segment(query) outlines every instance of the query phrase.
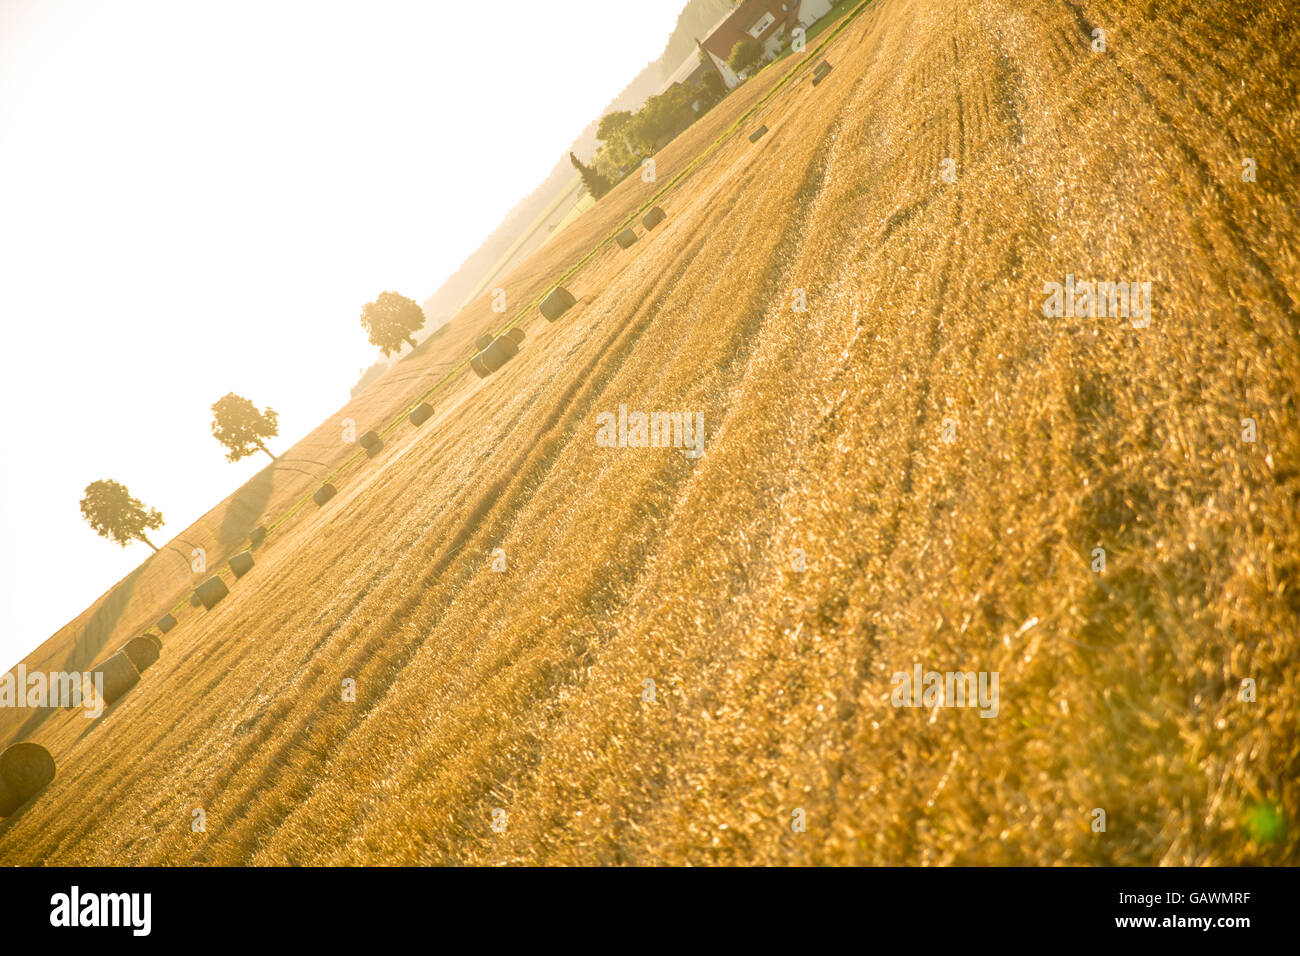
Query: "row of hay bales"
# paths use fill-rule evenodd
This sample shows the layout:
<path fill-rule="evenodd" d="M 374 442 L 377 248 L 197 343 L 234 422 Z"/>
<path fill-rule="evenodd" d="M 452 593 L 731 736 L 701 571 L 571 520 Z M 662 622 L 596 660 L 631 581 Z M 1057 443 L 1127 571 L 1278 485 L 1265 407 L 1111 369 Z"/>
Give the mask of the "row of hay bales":
<path fill-rule="evenodd" d="M 54 760 L 44 747 L 33 742 L 20 742 L 8 748 L 0 757 L 0 817 L 8 816 L 52 781 L 56 771 Z M 142 674 L 160 658 L 163 644 L 157 636 L 147 633 L 130 641 L 92 671 L 92 678 L 102 678 L 102 696 L 105 707 L 117 702 L 137 684 Z M 487 378 L 517 355 L 526 335 L 517 325 L 500 335 L 484 334 L 477 338 L 469 367 L 481 378 Z M 542 300 L 538 309 L 548 322 L 555 322 L 576 305 L 578 300 L 565 286 L 557 285 Z M 219 575 L 210 576 L 194 589 L 188 603 L 210 610 L 229 594 L 229 588 Z M 255 567 L 251 549 L 261 547 L 268 535 L 267 527 L 261 525 L 250 533 L 250 549 L 233 556 L 229 567 L 238 580 Z M 383 449 L 384 443 L 377 431 L 369 430 L 357 442 L 371 459 Z M 664 210 L 656 204 L 643 215 L 640 222 L 648 233 L 668 218 Z M 409 414 L 410 423 L 418 428 L 433 417 L 434 408 L 423 400 Z M 312 494 L 316 506 L 323 507 L 338 494 L 336 486 L 326 481 Z M 627 226 L 614 236 L 617 246 L 626 251 L 640 239 L 632 226 Z M 155 624 L 164 636 L 179 625 L 174 613 L 168 612 Z M 823 60 L 813 71 L 813 86 L 818 85 L 833 68 Z M 764 124 L 752 132 L 748 140 L 754 144 L 769 131 Z"/>
<path fill-rule="evenodd" d="M 502 367 L 517 354 L 525 336 L 522 328 L 515 326 L 500 335 L 482 334 L 475 341 L 476 351 L 470 361 L 471 368 L 481 378 L 486 378 Z M 539 312 L 550 322 L 556 321 L 577 304 L 577 298 L 563 285 L 557 285 L 544 297 L 539 306 Z M 651 231 L 666 219 L 667 215 L 662 208 L 656 205 L 646 212 L 640 221 L 647 231 Z M 614 238 L 621 249 L 626 250 L 640 239 L 631 225 L 616 234 Z M 425 421 L 432 410 L 428 411 L 416 422 L 416 413 L 412 411 L 411 420 L 418 425 Z M 417 411 L 429 408 L 422 404 Z"/>
<path fill-rule="evenodd" d="M 131 639 L 114 653 L 91 669 L 80 702 L 64 701 L 65 708 L 80 707 L 93 700 L 96 694 L 104 707 L 109 707 L 121 699 L 137 685 L 142 675 L 160 659 L 163 648 L 162 638 L 150 632 Z M 0 817 L 8 816 L 47 785 L 55 777 L 55 764 L 47 749 L 33 742 L 25 741 L 13 745 L 0 756 Z M 190 604 L 210 610 L 230 592 L 220 575 L 212 575 L 197 586 L 190 597 Z M 230 568 L 237 578 L 243 577 L 255 565 L 251 553 L 246 550 L 230 558 Z M 157 629 L 165 636 L 179 625 L 175 613 L 168 612 L 156 622 Z"/>
<path fill-rule="evenodd" d="M 81 702 L 65 701 L 64 706 L 69 708 L 83 706 L 94 699 L 96 692 L 103 707 L 108 707 L 120 700 L 138 683 L 140 676 L 160 658 L 163 643 L 156 635 L 146 634 L 131 639 L 120 649 L 91 670 L 89 683 L 83 688 Z M 56 764 L 48 750 L 36 742 L 24 741 L 10 746 L 0 756 L 0 818 L 9 816 L 42 791 L 56 776 Z"/>
<path fill-rule="evenodd" d="M 10 815 L 54 780 L 57 765 L 46 748 L 33 742 L 19 742 L 0 753 L 0 818 Z M 102 696 L 105 707 L 117 702 L 138 683 L 141 675 L 161 657 L 162 641 L 148 632 L 131 640 L 92 671 L 92 678 L 102 678 Z M 516 355 L 525 338 L 523 330 L 514 326 L 501 335 L 484 334 L 477 339 L 470 366 L 479 377 L 485 379 Z M 577 304 L 576 296 L 559 284 L 540 302 L 539 311 L 548 322 L 555 322 Z M 229 594 L 229 588 L 218 574 L 203 581 L 191 594 L 190 605 L 210 610 Z M 269 531 L 262 525 L 250 533 L 250 548 L 230 559 L 230 567 L 237 580 L 255 567 L 251 549 L 262 546 Z M 377 431 L 369 430 L 357 442 L 371 459 L 385 446 Z M 656 204 L 642 216 L 641 223 L 649 233 L 668 217 L 662 208 Z M 434 409 L 424 400 L 409 413 L 409 421 L 418 428 L 433 416 Z M 315 503 L 321 508 L 337 495 L 337 487 L 325 481 L 312 496 Z M 627 226 L 613 237 L 621 250 L 627 250 L 639 240 L 633 226 Z M 824 59 L 812 70 L 812 87 L 818 86 L 834 68 Z M 164 636 L 179 624 L 174 614 L 168 612 L 155 625 Z M 769 130 L 762 124 L 749 134 L 749 143 L 757 143 Z"/>
<path fill-rule="evenodd" d="M 555 322 L 577 304 L 577 299 L 568 289 L 558 284 L 542 301 L 539 308 L 543 316 L 550 322 Z M 642 216 L 641 223 L 647 232 L 652 231 L 668 217 L 665 211 L 656 204 Z M 621 249 L 626 250 L 640 240 L 633 225 L 623 229 L 614 236 L 615 241 Z"/>
<path fill-rule="evenodd" d="M 43 789 L 55 778 L 55 762 L 46 748 L 33 742 L 21 742 L 10 747 L 0 757 L 0 817 L 8 816 Z M 92 682 L 102 680 L 102 700 L 105 707 L 114 704 L 136 686 L 144 672 L 159 660 L 163 647 L 161 639 L 152 633 L 133 638 L 91 671 Z M 470 366 L 480 378 L 487 378 L 517 354 L 526 334 L 517 325 L 498 335 L 484 334 L 477 339 Z M 231 592 L 220 575 L 211 575 L 196 587 L 188 600 L 192 607 L 211 610 Z M 550 323 L 557 320 L 577 304 L 577 300 L 565 287 L 557 285 L 540 303 L 540 312 Z M 250 549 L 234 555 L 228 564 L 236 579 L 243 578 L 255 565 L 251 550 L 264 544 L 269 532 L 263 525 L 250 532 Z M 385 445 L 377 431 L 366 431 L 357 442 L 372 459 Z M 429 420 L 435 410 L 426 402 L 422 402 L 408 414 L 412 424 L 418 427 Z M 317 506 L 322 507 L 337 495 L 337 487 L 325 481 L 312 496 Z M 648 232 L 667 219 L 665 211 L 655 205 L 641 219 Z M 155 623 L 158 630 L 165 636 L 179 625 L 175 614 L 169 611 Z M 614 236 L 619 246 L 625 250 L 639 240 L 632 226 Z"/>
<path fill-rule="evenodd" d="M 516 356 L 526 337 L 523 329 L 516 325 L 499 334 L 485 333 L 477 337 L 474 343 L 474 352 L 469 361 L 470 367 L 479 378 L 487 378 Z M 557 284 L 540 302 L 539 309 L 544 318 L 551 322 L 556 321 L 577 304 L 577 298 L 567 289 Z M 383 449 L 384 443 L 378 432 L 371 430 L 362 435 L 357 444 L 372 458 Z M 409 414 L 410 423 L 418 428 L 433 417 L 434 408 L 422 400 Z M 337 495 L 339 489 L 327 480 L 311 495 L 317 507 L 323 507 Z M 665 211 L 656 204 L 642 216 L 641 223 L 647 231 L 653 230 L 667 218 Z M 627 226 L 614 237 L 621 249 L 627 249 L 639 239 L 633 228 Z M 252 543 L 255 548 L 265 539 L 266 529 L 260 528 L 254 532 Z M 190 602 L 198 606 L 199 601 L 197 596 Z"/>

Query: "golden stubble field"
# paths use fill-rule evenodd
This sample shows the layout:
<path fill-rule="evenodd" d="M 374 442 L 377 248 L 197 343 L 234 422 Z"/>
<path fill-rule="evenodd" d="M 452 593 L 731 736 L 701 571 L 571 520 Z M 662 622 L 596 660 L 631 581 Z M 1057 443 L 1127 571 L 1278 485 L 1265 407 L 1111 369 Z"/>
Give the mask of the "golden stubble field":
<path fill-rule="evenodd" d="M 347 475 L 328 507 L 301 511 L 258 552 L 258 566 L 211 613 L 188 613 L 138 687 L 99 721 L 59 714 L 35 729 L 60 766 L 49 790 L 0 827 L 0 864 L 995 863 L 1206 864 L 1298 862 L 1300 531 L 1298 160 L 1300 14 L 1283 0 L 1255 3 L 876 0 L 826 50 L 835 69 L 815 91 L 801 75 L 662 202 L 670 218 L 630 250 L 605 249 L 569 284 L 581 303 L 553 326 L 532 315 L 521 355 L 484 383 L 464 371 L 436 399 L 437 419 L 394 431 L 383 454 Z M 494 320 L 486 298 L 285 457 L 340 463 L 339 418 L 379 424 L 399 413 Z M 631 180 L 520 268 L 505 286 L 515 304 L 534 296 L 648 197 L 652 187 Z M 618 409 L 703 412 L 707 454 L 597 447 L 597 415 Z M 1152 283 L 1152 322 L 1043 316 L 1044 285 L 1067 277 Z M 999 672 L 1000 711 L 894 708 L 891 675 L 924 668 Z M 124 608 L 99 617 L 106 651 L 147 625 L 195 583 L 176 558 L 148 563 Z M 680 169 L 793 67 L 785 60 L 750 82 L 660 156 L 661 180 Z M 273 519 L 314 482 L 285 472 L 253 509 L 227 501 L 205 520 L 229 553 L 262 512 Z M 31 660 L 75 661 L 90 610 Z M 745 134 L 759 121 L 772 130 L 754 146 Z M 1244 158 L 1256 160 L 1257 182 L 1242 182 Z M 343 679 L 356 680 L 357 702 L 342 701 Z"/>

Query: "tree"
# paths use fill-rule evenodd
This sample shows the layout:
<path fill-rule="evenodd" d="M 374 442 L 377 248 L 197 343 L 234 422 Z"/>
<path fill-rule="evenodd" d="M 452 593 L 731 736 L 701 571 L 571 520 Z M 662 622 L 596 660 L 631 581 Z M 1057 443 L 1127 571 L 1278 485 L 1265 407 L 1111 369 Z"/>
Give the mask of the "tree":
<path fill-rule="evenodd" d="M 690 126 L 699 116 L 690 106 L 696 97 L 695 88 L 679 84 L 660 94 L 650 97 L 635 118 L 635 126 L 641 136 L 648 145 L 647 152 L 652 152 Z"/>
<path fill-rule="evenodd" d="M 759 41 L 753 38 L 747 38 L 737 42 L 730 52 L 728 59 L 728 67 L 737 74 L 744 72 L 757 63 L 763 54 L 763 48 Z"/>
<path fill-rule="evenodd" d="M 268 455 L 274 462 L 275 458 L 261 439 L 277 437 L 278 433 L 278 414 L 269 407 L 260 412 L 249 399 L 231 393 L 218 400 L 212 407 L 213 417 L 212 432 L 219 442 L 228 449 L 227 460 L 233 462 L 240 460 L 260 450 Z"/>
<path fill-rule="evenodd" d="M 701 86 L 706 100 L 710 105 L 715 104 L 723 98 L 726 92 L 723 78 L 715 71 L 710 71 L 701 77 Z"/>
<path fill-rule="evenodd" d="M 426 317 L 420 305 L 411 299 L 391 291 L 385 291 L 362 309 L 361 323 L 367 332 L 371 343 L 379 347 L 385 356 L 400 350 L 403 343 L 408 343 L 413 349 L 417 346 L 411 334 L 424 327 Z"/>
<path fill-rule="evenodd" d="M 609 113 L 600 120 L 596 133 L 597 140 L 609 141 L 615 137 L 625 135 L 633 115 L 631 111 L 623 110 Z"/>
<path fill-rule="evenodd" d="M 594 168 L 584 165 L 572 151 L 570 157 L 572 163 L 581 175 L 584 186 L 593 199 L 598 200 L 608 193 L 613 188 L 609 180 Z"/>
<path fill-rule="evenodd" d="M 163 523 L 163 515 L 155 509 L 146 509 L 138 499 L 132 497 L 125 486 L 114 480 L 100 480 L 87 485 L 80 509 L 85 519 L 99 535 L 110 539 L 124 548 L 136 539 L 149 545 L 155 553 L 159 550 L 143 532 L 160 528 Z"/>

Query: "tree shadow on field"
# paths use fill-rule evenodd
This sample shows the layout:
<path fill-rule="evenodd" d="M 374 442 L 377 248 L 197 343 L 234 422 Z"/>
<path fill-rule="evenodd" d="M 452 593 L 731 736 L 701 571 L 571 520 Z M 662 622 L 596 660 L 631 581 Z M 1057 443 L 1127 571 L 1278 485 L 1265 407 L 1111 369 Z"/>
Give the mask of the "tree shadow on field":
<path fill-rule="evenodd" d="M 139 577 L 149 565 L 150 560 L 146 560 L 134 570 L 115 587 L 95 610 L 84 628 L 60 663 L 54 665 L 54 669 L 69 672 L 87 670 L 106 645 L 132 595 Z M 15 732 L 13 739 L 18 740 L 30 737 L 52 713 L 59 712 L 59 708 L 37 708 Z"/>
<path fill-rule="evenodd" d="M 3 836 L 11 824 L 15 823 L 23 817 L 31 806 L 35 804 L 49 788 L 50 784 L 47 784 L 27 799 L 12 813 L 8 816 L 0 819 L 0 836 Z"/>
<path fill-rule="evenodd" d="M 270 500 L 272 493 L 276 463 L 272 463 L 243 485 L 232 497 L 218 532 L 218 545 L 222 554 L 243 549 L 249 534 L 261 519 Z"/>
<path fill-rule="evenodd" d="M 104 720 L 129 698 L 131 694 L 135 692 L 145 677 L 142 673 L 137 682 L 120 697 L 112 703 L 105 705 L 102 712 L 97 716 L 87 720 L 85 729 L 78 734 L 74 743 L 79 743 L 102 724 Z"/>

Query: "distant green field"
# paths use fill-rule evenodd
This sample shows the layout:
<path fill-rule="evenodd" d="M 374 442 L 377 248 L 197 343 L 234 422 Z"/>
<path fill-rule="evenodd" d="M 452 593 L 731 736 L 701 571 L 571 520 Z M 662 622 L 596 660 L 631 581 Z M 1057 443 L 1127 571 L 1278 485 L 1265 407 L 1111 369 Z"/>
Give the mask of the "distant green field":
<path fill-rule="evenodd" d="M 596 202 L 590 195 L 584 193 L 565 217 L 555 227 L 541 245 L 545 246 L 588 210 L 595 206 Z"/>

